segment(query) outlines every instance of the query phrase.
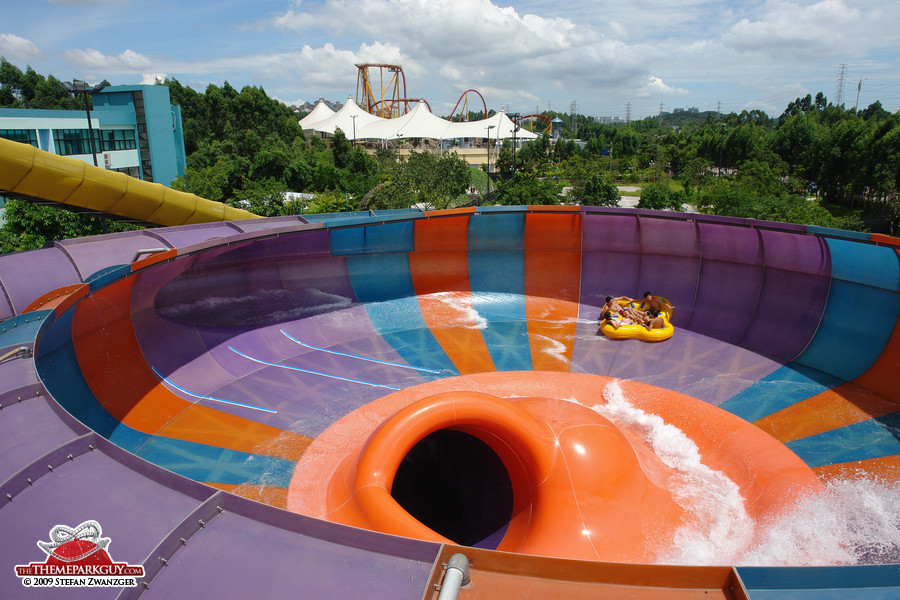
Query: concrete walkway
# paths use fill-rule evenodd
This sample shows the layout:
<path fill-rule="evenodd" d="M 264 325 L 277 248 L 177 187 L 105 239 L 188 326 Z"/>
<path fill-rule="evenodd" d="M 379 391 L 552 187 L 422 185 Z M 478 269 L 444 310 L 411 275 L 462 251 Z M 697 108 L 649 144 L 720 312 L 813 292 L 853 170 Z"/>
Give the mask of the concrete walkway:
<path fill-rule="evenodd" d="M 640 194 L 641 187 L 632 185 L 621 185 L 617 187 L 621 197 L 618 206 L 622 207 L 633 208 L 637 205 L 640 199 L 639 192 Z M 626 194 L 634 194 L 637 191 L 638 195 L 623 195 Z"/>

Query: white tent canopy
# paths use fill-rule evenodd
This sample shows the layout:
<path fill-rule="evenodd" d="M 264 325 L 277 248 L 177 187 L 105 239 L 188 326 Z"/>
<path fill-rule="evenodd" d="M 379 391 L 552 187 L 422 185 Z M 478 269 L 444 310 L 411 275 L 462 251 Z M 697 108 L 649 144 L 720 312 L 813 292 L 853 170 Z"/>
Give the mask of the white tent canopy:
<path fill-rule="evenodd" d="M 365 111 L 358 106 L 352 98 L 348 97 L 347 101 L 340 110 L 322 120 L 305 124 L 303 127 L 304 131 L 310 130 L 321 133 L 334 134 L 337 129 L 341 129 L 349 139 L 353 139 L 354 128 L 357 131 L 371 123 L 382 119 Z"/>
<path fill-rule="evenodd" d="M 535 139 L 538 135 L 516 126 L 502 111 L 487 119 L 471 122 L 454 123 L 433 115 L 425 104 L 420 102 L 409 113 L 393 119 L 386 119 L 370 114 L 359 107 L 352 98 L 348 98 L 343 107 L 336 113 L 319 103 L 309 115 L 300 121 L 303 130 L 334 135 L 336 129 L 341 129 L 348 139 L 381 139 L 420 138 L 439 139 L 478 138 L 505 139 L 515 137 L 519 139 Z M 320 119 L 311 118 L 321 105 L 324 110 L 319 112 L 325 117 Z"/>
<path fill-rule="evenodd" d="M 480 138 L 501 139 L 512 138 L 516 125 L 502 111 L 486 119 L 471 122 L 451 123 L 451 138 Z M 515 134 L 516 139 L 535 139 L 538 135 L 519 127 Z"/>
<path fill-rule="evenodd" d="M 309 114 L 308 114 L 298 122 L 303 130 L 311 130 L 310 125 L 323 120 L 335 114 L 335 112 L 325 104 L 323 100 L 320 100 Z"/>
<path fill-rule="evenodd" d="M 357 131 L 357 137 L 361 139 L 381 139 L 422 138 L 447 139 L 445 133 L 451 123 L 436 116 L 430 112 L 425 104 L 420 102 L 416 104 L 411 111 L 399 117 L 390 119 L 382 119 L 378 122 L 374 122 L 362 129 Z"/>

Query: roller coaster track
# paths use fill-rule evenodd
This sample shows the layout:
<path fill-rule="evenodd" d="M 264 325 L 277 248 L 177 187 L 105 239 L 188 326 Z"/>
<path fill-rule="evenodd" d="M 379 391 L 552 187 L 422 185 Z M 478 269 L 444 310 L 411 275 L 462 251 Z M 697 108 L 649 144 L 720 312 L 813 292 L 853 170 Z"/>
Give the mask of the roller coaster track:
<path fill-rule="evenodd" d="M 395 118 L 409 111 L 409 103 L 415 100 L 407 98 L 406 81 L 402 66 L 391 64 L 367 63 L 355 65 L 358 69 L 357 91 L 356 100 L 357 105 L 371 114 L 384 118 Z M 377 87 L 372 87 L 377 78 Z"/>
<path fill-rule="evenodd" d="M 552 131 L 552 124 L 551 120 L 547 115 L 541 114 L 528 114 L 514 119 L 516 124 L 524 126 L 525 122 L 529 122 L 527 126 L 530 131 L 550 134 Z M 545 123 L 544 129 L 536 129 L 534 121 L 539 120 Z"/>
<path fill-rule="evenodd" d="M 467 89 L 460 97 L 450 115 L 450 120 L 452 121 L 457 109 L 462 102 L 463 108 L 461 112 L 462 120 L 468 121 L 469 110 L 468 101 L 468 97 L 469 93 L 474 93 L 481 99 L 483 106 L 483 111 L 484 118 L 488 118 L 488 113 L 485 100 L 478 90 L 471 89 Z"/>

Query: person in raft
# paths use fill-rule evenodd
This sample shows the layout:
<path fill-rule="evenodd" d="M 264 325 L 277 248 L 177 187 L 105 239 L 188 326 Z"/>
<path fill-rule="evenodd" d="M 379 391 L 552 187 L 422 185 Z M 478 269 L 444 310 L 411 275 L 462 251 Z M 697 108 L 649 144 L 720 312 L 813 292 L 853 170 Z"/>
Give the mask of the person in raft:
<path fill-rule="evenodd" d="M 614 320 L 612 311 L 605 311 L 602 315 L 603 322 L 602 320 L 601 326 L 608 323 L 616 330 L 621 326 L 626 325 L 643 325 L 648 318 L 647 316 L 640 313 L 641 317 L 637 319 L 631 317 L 623 312 L 619 312 L 620 318 Z"/>
<path fill-rule="evenodd" d="M 659 312 L 663 312 L 663 306 L 660 300 L 656 297 L 652 295 L 650 291 L 645 291 L 643 295 L 644 299 L 648 306 L 650 308 Z"/>
<path fill-rule="evenodd" d="M 641 324 L 649 331 L 653 329 L 660 329 L 665 327 L 665 319 L 660 315 L 660 311 L 651 308 L 651 309 L 647 311 L 647 320 Z"/>
<path fill-rule="evenodd" d="M 601 309 L 601 315 L 607 312 L 618 313 L 623 317 L 627 317 L 636 322 L 643 322 L 646 317 L 642 312 L 630 306 L 621 306 L 618 301 L 624 301 L 630 303 L 635 301 L 628 297 L 622 296 L 614 298 L 608 295 L 605 299 L 606 303 Z"/>

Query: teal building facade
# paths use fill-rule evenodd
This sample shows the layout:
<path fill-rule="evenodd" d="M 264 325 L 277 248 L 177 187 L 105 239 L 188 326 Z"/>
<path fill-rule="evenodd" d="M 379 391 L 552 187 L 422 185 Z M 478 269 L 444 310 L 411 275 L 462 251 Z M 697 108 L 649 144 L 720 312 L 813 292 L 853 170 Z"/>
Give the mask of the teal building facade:
<path fill-rule="evenodd" d="M 0 137 L 31 144 L 36 147 L 54 154 L 73 157 L 109 170 L 119 171 L 143 180 L 169 185 L 174 178 L 184 174 L 186 163 L 181 107 L 171 104 L 168 87 L 156 85 L 108 86 L 93 95 L 93 110 L 89 112 L 90 126 L 87 111 L 0 108 Z"/>

